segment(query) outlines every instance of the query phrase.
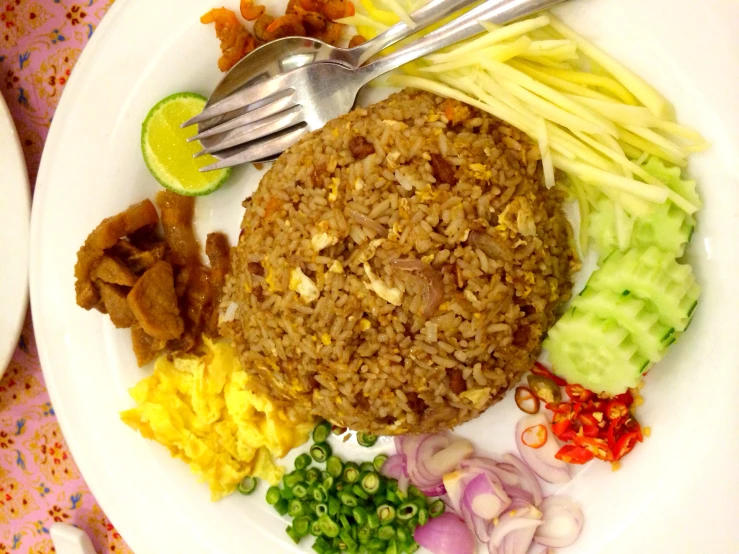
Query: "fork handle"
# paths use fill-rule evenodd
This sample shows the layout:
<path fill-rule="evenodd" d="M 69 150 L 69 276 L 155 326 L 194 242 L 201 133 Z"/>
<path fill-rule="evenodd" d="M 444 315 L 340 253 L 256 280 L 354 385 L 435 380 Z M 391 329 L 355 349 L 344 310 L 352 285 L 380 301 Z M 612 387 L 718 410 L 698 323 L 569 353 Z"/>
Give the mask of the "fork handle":
<path fill-rule="evenodd" d="M 565 0 L 487 0 L 486 2 L 442 27 L 415 41 L 406 47 L 400 50 L 357 69 L 357 73 L 362 75 L 361 81 L 363 85 L 384 74 L 417 59 L 436 51 L 472 37 L 485 30 L 478 22 L 486 22 L 502 24 L 549 8 Z"/>
<path fill-rule="evenodd" d="M 345 51 L 346 61 L 353 67 L 358 67 L 364 64 L 368 59 L 377 54 L 389 46 L 398 42 L 464 8 L 473 4 L 478 0 L 433 0 L 410 15 L 416 26 L 411 27 L 402 21 L 396 24 L 367 42 Z"/>

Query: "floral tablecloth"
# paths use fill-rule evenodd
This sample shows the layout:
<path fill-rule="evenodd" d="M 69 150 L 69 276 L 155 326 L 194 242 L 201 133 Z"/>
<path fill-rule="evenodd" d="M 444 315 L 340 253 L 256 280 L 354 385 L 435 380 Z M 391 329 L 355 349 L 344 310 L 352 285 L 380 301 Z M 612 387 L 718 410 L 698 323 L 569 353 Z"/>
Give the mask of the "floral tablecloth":
<path fill-rule="evenodd" d="M 54 552 L 48 529 L 55 522 L 73 523 L 89 533 L 99 554 L 131 552 L 104 514 L 82 478 L 64 441 L 45 387 L 35 344 L 32 322 L 29 315 L 26 321 L 16 350 L 5 375 L 0 383 L 0 553 L 47 554 Z M 0 87 L 14 119 L 22 143 L 31 182 L 35 182 L 42 150 L 50 123 L 62 92 L 82 49 L 113 0 L 86 0 L 76 3 L 69 0 L 0 0 Z"/>

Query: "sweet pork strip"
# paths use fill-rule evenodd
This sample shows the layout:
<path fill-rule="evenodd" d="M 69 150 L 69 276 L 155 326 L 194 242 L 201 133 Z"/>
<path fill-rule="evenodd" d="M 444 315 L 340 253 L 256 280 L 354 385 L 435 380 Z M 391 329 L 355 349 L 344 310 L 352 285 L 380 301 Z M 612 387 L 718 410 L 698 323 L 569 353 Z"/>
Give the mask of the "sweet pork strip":
<path fill-rule="evenodd" d="M 174 282 L 173 269 L 169 263 L 160 260 L 150 269 L 143 274 L 128 295 L 128 304 L 142 329 L 152 337 L 166 341 L 180 337 L 184 330 L 184 322 L 180 315 Z"/>
<path fill-rule="evenodd" d="M 107 283 L 129 287 L 134 286 L 138 278 L 135 273 L 120 261 L 110 256 L 104 255 L 92 270 L 90 275 L 93 280 L 99 280 Z"/>
<path fill-rule="evenodd" d="M 127 297 L 129 290 L 125 287 L 97 280 L 96 285 L 100 293 L 103 304 L 113 324 L 118 328 L 129 328 L 137 322 L 127 302 Z"/>
<path fill-rule="evenodd" d="M 75 265 L 75 284 L 76 298 L 78 305 L 88 310 L 93 308 L 100 301 L 100 296 L 89 274 L 95 265 L 104 256 L 106 248 L 111 248 L 123 237 L 147 225 L 157 224 L 158 216 L 154 206 L 148 199 L 131 206 L 123 212 L 103 220 L 90 234 L 77 254 L 77 261 Z"/>
<path fill-rule="evenodd" d="M 207 327 L 208 333 L 212 336 L 218 336 L 218 313 L 227 274 L 230 270 L 230 248 L 228 239 L 226 235 L 222 233 L 210 233 L 207 237 L 205 250 L 210 264 L 210 281 L 212 289 L 213 299 L 212 303 L 213 309 L 207 323 Z"/>
<path fill-rule="evenodd" d="M 161 221 L 166 241 L 170 251 L 170 261 L 175 265 L 181 266 L 200 263 L 200 248 L 193 231 L 194 198 L 181 196 L 168 190 L 158 192 L 156 200 L 161 213 Z"/>

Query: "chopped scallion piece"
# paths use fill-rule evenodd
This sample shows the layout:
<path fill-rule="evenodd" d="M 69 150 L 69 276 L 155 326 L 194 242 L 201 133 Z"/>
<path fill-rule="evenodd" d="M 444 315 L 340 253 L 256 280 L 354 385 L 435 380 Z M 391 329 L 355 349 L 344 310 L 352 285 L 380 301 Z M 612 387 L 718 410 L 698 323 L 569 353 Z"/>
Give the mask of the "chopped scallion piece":
<path fill-rule="evenodd" d="M 326 443 L 318 443 L 312 445 L 310 449 L 310 454 L 313 459 L 314 460 L 319 463 L 325 462 L 331 454 L 331 450 L 330 446 Z"/>
<path fill-rule="evenodd" d="M 342 474 L 344 465 L 342 461 L 338 456 L 332 455 L 327 459 L 326 464 L 326 471 L 334 478 L 339 478 Z"/>
<path fill-rule="evenodd" d="M 419 510 L 418 506 L 414 503 L 410 502 L 405 502 L 398 507 L 397 515 L 398 519 L 403 520 L 409 520 L 416 516 Z"/>
<path fill-rule="evenodd" d="M 441 500 L 438 499 L 434 501 L 429 505 L 429 515 L 433 518 L 437 517 L 445 512 L 445 503 Z"/>
<path fill-rule="evenodd" d="M 313 431 L 312 437 L 315 443 L 322 443 L 327 440 L 331 433 L 332 426 L 328 421 L 323 421 L 317 425 Z"/>
<path fill-rule="evenodd" d="M 373 434 L 360 432 L 356 434 L 357 438 L 357 442 L 362 446 L 367 447 L 371 447 L 375 445 L 377 441 L 377 436 Z"/>
<path fill-rule="evenodd" d="M 303 453 L 296 458 L 294 464 L 296 470 L 303 470 L 307 468 L 311 464 L 312 460 L 310 455 L 306 453 Z"/>
<path fill-rule="evenodd" d="M 391 522 L 395 519 L 396 515 L 396 510 L 392 505 L 388 504 L 383 504 L 377 508 L 376 513 L 378 517 L 381 524 L 386 524 Z"/>
<path fill-rule="evenodd" d="M 281 496 L 279 487 L 275 486 L 271 486 L 268 490 L 266 494 L 266 499 L 267 503 L 273 506 L 280 500 Z"/>
<path fill-rule="evenodd" d="M 379 454 L 375 458 L 374 457 L 373 464 L 375 471 L 379 472 L 382 468 L 388 457 L 386 454 Z"/>

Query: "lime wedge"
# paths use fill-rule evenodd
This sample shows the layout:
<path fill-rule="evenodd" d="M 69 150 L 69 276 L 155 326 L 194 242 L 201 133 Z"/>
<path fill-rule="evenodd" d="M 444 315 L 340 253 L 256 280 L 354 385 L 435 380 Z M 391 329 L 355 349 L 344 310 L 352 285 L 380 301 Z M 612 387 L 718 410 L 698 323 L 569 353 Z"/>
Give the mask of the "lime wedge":
<path fill-rule="evenodd" d="M 201 173 L 199 169 L 217 161 L 214 157 L 207 155 L 196 158 L 192 157 L 203 148 L 197 140 L 188 144 L 187 139 L 197 133 L 196 124 L 181 130 L 180 125 L 203 110 L 207 99 L 194 93 L 177 93 L 163 99 L 150 110 L 142 126 L 141 143 L 143 156 L 148 169 L 161 185 L 179 194 L 187 196 L 197 196 L 206 195 L 218 189 L 227 179 L 231 172 L 230 168 Z"/>

